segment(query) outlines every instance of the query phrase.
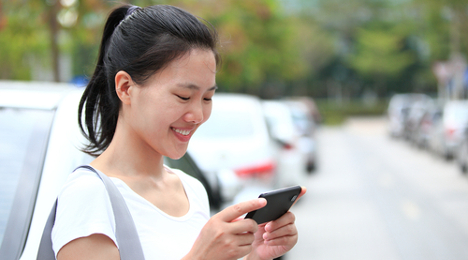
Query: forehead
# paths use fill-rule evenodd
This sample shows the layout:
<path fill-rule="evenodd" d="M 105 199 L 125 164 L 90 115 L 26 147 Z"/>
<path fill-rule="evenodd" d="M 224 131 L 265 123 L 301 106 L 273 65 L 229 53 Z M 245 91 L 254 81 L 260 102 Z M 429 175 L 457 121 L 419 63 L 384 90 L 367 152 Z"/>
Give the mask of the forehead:
<path fill-rule="evenodd" d="M 214 66 L 214 70 L 211 71 L 216 74 L 216 63 L 215 54 L 210 50 L 206 49 L 194 48 L 177 58 L 170 62 L 167 67 L 182 68 L 187 66 L 196 65 L 200 65 L 204 64 L 206 66 L 210 67 Z"/>
<path fill-rule="evenodd" d="M 211 85 L 208 87 L 212 87 L 215 85 L 216 65 L 215 55 L 212 50 L 198 49 L 192 49 L 192 50 L 168 63 L 164 68 L 158 71 L 148 79 L 147 84 L 161 84 L 184 85 L 200 86 Z"/>

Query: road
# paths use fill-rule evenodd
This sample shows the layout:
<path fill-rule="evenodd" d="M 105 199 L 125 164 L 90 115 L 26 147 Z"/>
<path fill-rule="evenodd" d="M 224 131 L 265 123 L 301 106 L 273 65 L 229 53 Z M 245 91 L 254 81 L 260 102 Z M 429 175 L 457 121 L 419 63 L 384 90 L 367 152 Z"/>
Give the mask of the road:
<path fill-rule="evenodd" d="M 295 248 L 285 256 L 285 260 L 335 260 L 397 260 L 468 259 L 468 177 L 461 174 L 455 163 L 446 161 L 426 151 L 413 147 L 404 141 L 390 138 L 386 132 L 386 120 L 381 118 L 353 118 L 342 127 L 322 127 L 318 134 L 320 157 L 317 171 L 309 177 L 305 185 L 308 189 L 307 193 L 292 209 L 297 218 L 296 223 L 299 230 L 299 241 Z"/>

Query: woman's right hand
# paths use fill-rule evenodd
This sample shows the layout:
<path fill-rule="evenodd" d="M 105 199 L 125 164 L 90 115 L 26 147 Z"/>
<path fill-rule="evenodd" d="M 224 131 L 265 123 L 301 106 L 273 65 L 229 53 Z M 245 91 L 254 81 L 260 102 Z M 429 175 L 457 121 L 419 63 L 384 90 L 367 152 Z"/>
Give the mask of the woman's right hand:
<path fill-rule="evenodd" d="M 242 202 L 227 208 L 210 218 L 201 231 L 190 252 L 184 259 L 203 259 L 232 260 L 241 258 L 251 252 L 254 239 L 254 234 L 258 228 L 257 223 L 251 219 L 240 219 L 241 216 L 251 211 L 264 207 L 267 204 L 265 199 L 260 198 L 248 201 Z"/>

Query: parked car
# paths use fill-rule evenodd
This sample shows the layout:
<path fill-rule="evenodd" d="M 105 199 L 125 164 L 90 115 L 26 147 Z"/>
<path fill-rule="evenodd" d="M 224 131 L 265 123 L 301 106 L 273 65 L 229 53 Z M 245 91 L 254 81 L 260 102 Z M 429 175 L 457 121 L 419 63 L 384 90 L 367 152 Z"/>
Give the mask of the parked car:
<path fill-rule="evenodd" d="M 68 176 L 78 165 L 90 163 L 94 158 L 80 151 L 80 147 L 87 143 L 80 131 L 77 120 L 78 105 L 83 89 L 70 84 L 57 83 L 0 81 L 0 225 L 0 260 L 31 260 L 36 259 L 38 248 L 46 220 L 61 188 Z M 171 168 L 180 168 L 198 179 L 205 185 L 213 210 L 219 205 L 219 199 L 216 194 L 207 183 L 202 173 L 191 159 L 188 153 L 178 161 L 166 160 L 165 163 Z M 223 180 L 220 185 L 229 181 Z M 225 172 L 218 175 L 224 176 Z"/>
<path fill-rule="evenodd" d="M 314 125 L 320 125 L 323 121 L 322 115 L 321 114 L 316 103 L 313 98 L 306 96 L 291 96 L 293 97 L 288 97 L 284 99 L 287 101 L 299 102 L 305 106 L 308 119 L 313 121 Z"/>
<path fill-rule="evenodd" d="M 241 182 L 242 186 L 259 185 L 266 187 L 273 187 L 277 171 L 277 154 L 275 144 L 269 134 L 266 122 L 264 117 L 260 99 L 251 95 L 222 93 L 217 93 L 213 99 L 213 109 L 210 119 L 197 129 L 189 144 L 188 149 L 194 160 L 198 164 L 202 171 L 206 173 L 207 179 L 213 187 L 217 188 L 216 171 L 225 168 L 233 170 L 236 174 L 237 180 Z"/>
<path fill-rule="evenodd" d="M 454 101 L 449 101 L 444 105 L 442 113 L 442 121 L 434 127 L 432 135 L 431 146 L 435 152 L 441 155 L 447 159 L 451 159 L 455 156 L 460 145 L 464 134 L 465 129 L 468 123 L 468 100 L 456 100 Z"/>
<path fill-rule="evenodd" d="M 435 105 L 434 101 L 428 97 L 427 98 L 416 100 L 412 102 L 409 106 L 408 110 L 408 114 L 405 127 L 406 131 L 405 135 L 408 141 L 409 141 L 413 144 L 420 146 L 425 142 L 425 131 L 427 130 L 430 117 L 425 117 L 431 110 Z"/>
<path fill-rule="evenodd" d="M 278 175 L 276 179 L 278 186 L 283 187 L 297 185 L 304 182 L 306 174 L 308 159 L 308 152 L 304 146 L 310 144 L 302 144 L 305 140 L 302 134 L 293 119 L 293 112 L 290 106 L 288 106 L 286 102 L 270 100 L 266 101 L 262 101 L 262 105 L 267 124 L 269 128 L 270 134 L 277 144 L 278 153 L 277 157 Z"/>
<path fill-rule="evenodd" d="M 413 105 L 419 103 L 417 102 L 423 103 L 431 98 L 425 94 L 411 93 L 406 93 L 404 94 L 397 94 L 393 95 L 389 102 L 387 110 L 388 124 L 388 131 L 391 137 L 403 137 L 407 139 L 410 139 L 412 129 L 415 119 L 418 119 L 420 115 L 418 111 L 412 113 L 414 114 L 410 118 L 410 111 Z M 414 107 L 415 108 L 419 109 L 420 108 Z"/>
<path fill-rule="evenodd" d="M 396 94 L 390 99 L 388 109 L 387 107 L 388 127 L 388 131 L 391 137 L 402 137 L 404 133 L 404 127 L 406 119 L 408 112 L 408 99 L 407 95 L 403 94 Z"/>
<path fill-rule="evenodd" d="M 300 140 L 298 144 L 301 150 L 306 156 L 306 169 L 308 173 L 312 172 L 316 169 L 317 165 L 318 150 L 316 136 L 318 125 L 308 107 L 303 101 L 299 100 L 290 100 L 285 103 L 290 107 L 293 121 L 300 136 Z"/>
<path fill-rule="evenodd" d="M 425 148 L 431 150 L 435 150 L 432 148 L 438 144 L 434 143 L 433 136 L 435 132 L 440 126 L 442 122 L 443 106 L 437 102 L 435 102 L 427 108 L 424 113 L 421 119 L 419 124 L 415 130 L 414 142 L 415 142 L 417 146 L 421 148 Z"/>
<path fill-rule="evenodd" d="M 458 150 L 456 158 L 457 159 L 457 163 L 460 169 L 463 174 L 467 174 L 468 172 L 468 129 L 465 129 L 462 140 L 460 144 L 459 150 Z"/>
<path fill-rule="evenodd" d="M 79 130 L 77 122 L 77 109 L 82 90 L 68 84 L 1 81 L 0 86 L 0 148 L 0 176 L 1 180 L 0 185 L 0 258 L 7 260 L 20 259 L 24 260 L 36 258 L 39 243 L 45 223 L 58 193 L 68 174 L 78 165 L 90 162 L 93 158 L 78 150 L 85 142 Z"/>

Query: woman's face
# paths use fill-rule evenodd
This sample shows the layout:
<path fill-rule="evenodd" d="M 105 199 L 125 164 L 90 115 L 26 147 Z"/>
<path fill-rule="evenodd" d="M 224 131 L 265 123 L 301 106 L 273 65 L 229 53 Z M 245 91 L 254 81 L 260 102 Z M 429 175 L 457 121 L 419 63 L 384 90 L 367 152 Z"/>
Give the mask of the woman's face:
<path fill-rule="evenodd" d="M 125 121 L 129 121 L 132 131 L 136 134 L 137 140 L 144 149 L 150 149 L 157 153 L 174 159 L 182 157 L 185 153 L 190 139 L 197 128 L 210 117 L 212 106 L 212 98 L 217 87 L 215 82 L 216 64 L 213 52 L 209 50 L 197 49 L 192 49 L 189 53 L 169 63 L 167 67 L 158 72 L 147 80 L 142 86 L 132 88 L 131 103 Z"/>

